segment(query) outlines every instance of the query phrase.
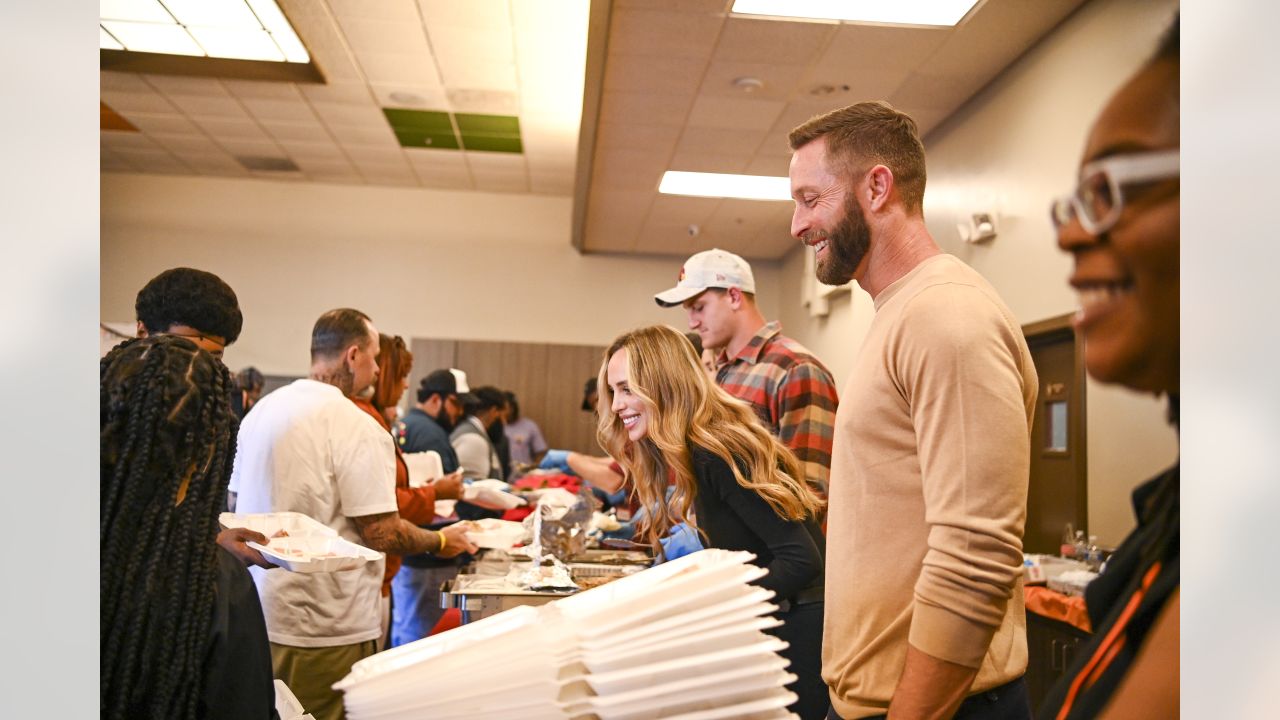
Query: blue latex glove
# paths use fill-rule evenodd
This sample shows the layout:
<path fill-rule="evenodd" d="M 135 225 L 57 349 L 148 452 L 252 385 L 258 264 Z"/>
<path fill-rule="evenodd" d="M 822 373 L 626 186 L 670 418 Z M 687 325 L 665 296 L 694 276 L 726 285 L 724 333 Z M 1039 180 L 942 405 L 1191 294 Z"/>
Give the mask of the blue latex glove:
<path fill-rule="evenodd" d="M 568 463 L 569 450 L 551 449 L 546 454 L 539 465 L 539 469 L 553 469 L 569 475 L 577 475 L 570 467 Z"/>
<path fill-rule="evenodd" d="M 672 527 L 669 531 L 668 536 L 659 540 L 662 547 L 665 560 L 672 560 L 704 549 L 697 532 L 687 524 L 682 522 Z"/>

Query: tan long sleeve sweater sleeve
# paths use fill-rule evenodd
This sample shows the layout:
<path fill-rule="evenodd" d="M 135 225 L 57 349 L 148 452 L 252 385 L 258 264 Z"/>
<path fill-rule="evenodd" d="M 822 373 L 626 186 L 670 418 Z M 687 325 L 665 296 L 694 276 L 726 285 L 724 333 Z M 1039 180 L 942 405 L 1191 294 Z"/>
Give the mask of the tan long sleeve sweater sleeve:
<path fill-rule="evenodd" d="M 927 260 L 876 297 L 876 315 L 847 385 L 837 417 L 831 481 L 823 674 L 832 690 L 834 707 L 845 719 L 884 713 L 904 667 L 907 642 L 929 655 L 979 670 L 972 692 L 994 687 L 1021 676 L 1026 666 L 1025 620 L 1020 589 L 1029 460 L 1029 435 L 1037 389 L 1037 375 L 1018 324 L 988 282 L 953 256 L 943 255 Z"/>

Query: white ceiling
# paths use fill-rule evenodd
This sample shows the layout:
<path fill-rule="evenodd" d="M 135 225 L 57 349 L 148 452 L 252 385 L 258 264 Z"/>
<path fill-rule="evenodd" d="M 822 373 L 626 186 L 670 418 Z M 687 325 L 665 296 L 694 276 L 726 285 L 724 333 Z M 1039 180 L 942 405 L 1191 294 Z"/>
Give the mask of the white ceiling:
<path fill-rule="evenodd" d="M 865 99 L 885 99 L 912 115 L 927 134 L 1085 0 L 984 0 L 954 29 L 775 21 L 728 15 L 726 0 L 283 0 L 279 1 L 328 82 L 322 85 L 101 71 L 102 100 L 141 132 L 102 131 L 102 171 L 288 178 L 304 182 L 384 185 L 575 196 L 575 244 L 585 252 L 685 255 L 717 245 L 753 259 L 777 259 L 794 245 L 788 235 L 790 203 L 659 196 L 657 184 L 664 169 L 786 175 L 789 154 L 785 137 L 792 127 L 821 112 Z M 401 148 L 381 112 L 381 106 L 516 115 L 520 120 L 523 154 Z M 247 170 L 236 157 L 290 158 L 297 172 Z M 756 77 L 763 85 L 749 94 L 733 86 L 738 77 Z"/>

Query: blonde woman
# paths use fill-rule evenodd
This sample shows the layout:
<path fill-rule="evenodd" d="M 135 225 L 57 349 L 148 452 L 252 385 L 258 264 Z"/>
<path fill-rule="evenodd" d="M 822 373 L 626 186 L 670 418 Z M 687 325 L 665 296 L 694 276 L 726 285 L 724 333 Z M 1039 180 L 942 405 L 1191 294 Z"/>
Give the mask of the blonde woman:
<path fill-rule="evenodd" d="M 662 543 L 673 530 L 695 534 L 708 547 L 751 551 L 768 573 L 757 584 L 774 591 L 783 625 L 771 631 L 790 645 L 783 653 L 799 679 L 791 687 L 801 698 L 791 709 L 805 718 L 824 718 L 828 707 L 828 691 L 820 675 L 823 614 L 824 539 L 814 518 L 822 503 L 798 477 L 802 477 L 796 458 L 762 426 L 750 407 L 726 393 L 709 379 L 692 344 L 679 332 L 667 326 L 651 326 L 627 333 L 614 340 L 605 355 L 598 382 L 603 391 L 597 434 L 601 446 L 621 464 L 647 515 L 636 539 L 670 550 L 671 543 Z"/>

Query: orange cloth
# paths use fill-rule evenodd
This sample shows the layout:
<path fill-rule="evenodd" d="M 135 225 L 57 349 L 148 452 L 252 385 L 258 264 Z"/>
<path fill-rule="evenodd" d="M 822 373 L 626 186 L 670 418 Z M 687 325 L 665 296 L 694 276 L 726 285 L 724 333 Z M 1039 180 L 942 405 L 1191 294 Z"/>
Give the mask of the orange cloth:
<path fill-rule="evenodd" d="M 1066 595 L 1042 586 L 1024 586 L 1024 599 L 1026 610 L 1051 619 L 1067 623 L 1085 632 L 1092 632 L 1090 622 L 1083 597 Z"/>
<path fill-rule="evenodd" d="M 436 495 L 435 488 L 430 485 L 418 488 L 410 488 L 408 484 L 408 470 L 398 443 L 395 447 L 396 461 L 396 499 L 400 517 L 416 525 L 426 525 L 431 523 L 435 516 L 435 507 Z M 387 553 L 385 569 L 381 592 L 382 597 L 389 597 L 391 581 L 401 566 L 401 556 Z M 384 430 L 391 432 L 389 424 L 379 411 L 367 399 L 353 399 L 354 404 L 375 419 Z"/>

